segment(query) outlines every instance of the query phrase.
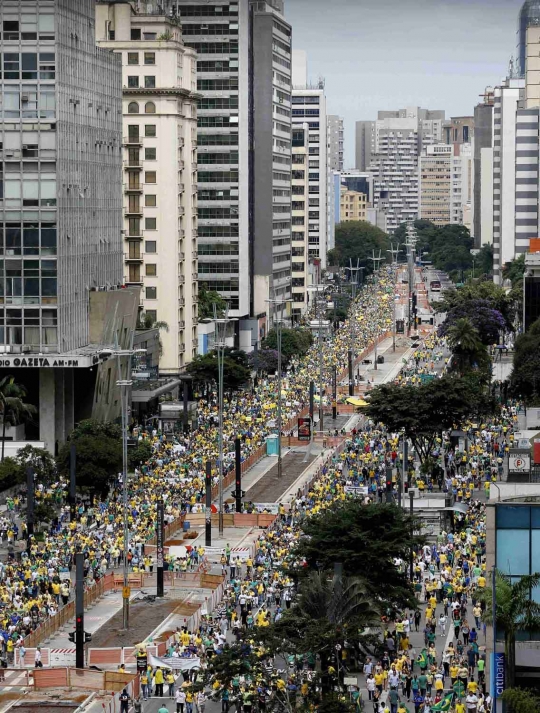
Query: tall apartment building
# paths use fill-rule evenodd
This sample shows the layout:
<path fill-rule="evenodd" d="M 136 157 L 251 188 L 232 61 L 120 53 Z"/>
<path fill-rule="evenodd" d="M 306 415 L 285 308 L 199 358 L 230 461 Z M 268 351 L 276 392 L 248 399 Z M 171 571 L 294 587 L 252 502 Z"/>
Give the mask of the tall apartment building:
<path fill-rule="evenodd" d="M 3 60 L 0 119 L 0 347 L 0 377 L 11 374 L 28 389 L 28 400 L 39 408 L 39 427 L 32 436 L 52 451 L 65 440 L 75 421 L 88 416 L 117 418 L 119 402 L 114 387 L 117 378 L 114 366 L 102 364 L 99 356 L 103 343 L 129 346 L 137 310 L 138 291 L 122 290 L 121 167 L 122 163 L 121 60 L 95 46 L 93 0 L 2 0 L 0 7 L 0 50 Z"/>
<path fill-rule="evenodd" d="M 438 144 L 427 147 L 426 152 L 419 158 L 419 219 L 430 220 L 436 225 L 448 225 L 451 221 L 452 171 L 453 146 Z"/>
<path fill-rule="evenodd" d="M 330 171 L 342 171 L 344 167 L 344 122 L 342 117 L 335 115 L 327 115 L 328 147 L 328 166 Z"/>
<path fill-rule="evenodd" d="M 516 62 L 516 77 L 524 77 L 526 70 L 526 59 L 527 31 L 528 27 L 540 26 L 540 0 L 526 0 L 523 4 L 518 17 L 517 33 Z"/>
<path fill-rule="evenodd" d="M 301 82 L 293 87 L 292 102 L 293 106 L 292 113 L 293 131 L 297 125 L 308 124 L 309 141 L 308 163 L 305 170 L 309 185 L 308 228 L 309 257 L 320 259 L 322 268 L 326 268 L 326 254 L 329 247 L 328 240 L 327 204 L 328 182 L 327 120 L 324 84 L 322 80 L 312 85 L 308 83 L 307 76 L 297 69 L 295 73 L 295 81 Z M 303 55 L 295 54 L 295 61 Z M 300 65 L 305 69 L 305 62 Z"/>
<path fill-rule="evenodd" d="M 197 223 L 196 168 L 197 124 L 196 57 L 194 50 L 184 47 L 178 19 L 163 14 L 164 10 L 154 3 L 136 2 L 117 3 L 101 0 L 96 5 L 96 38 L 100 47 L 116 52 L 122 59 L 124 159 L 124 272 L 126 285 L 142 285 L 142 310 L 153 319 L 169 326 L 160 332 L 163 351 L 160 360 L 160 371 L 165 374 L 176 374 L 197 354 Z"/>
<path fill-rule="evenodd" d="M 474 135 L 474 117 L 468 116 L 463 117 L 453 117 L 443 122 L 442 131 L 443 134 L 442 139 L 444 143 L 454 146 L 471 143 Z"/>
<path fill-rule="evenodd" d="M 361 171 L 366 171 L 371 162 L 371 156 L 374 150 L 375 142 L 375 121 L 358 121 L 355 126 L 355 168 Z"/>
<path fill-rule="evenodd" d="M 291 28 L 283 16 L 283 0 L 164 0 L 169 11 L 180 15 L 184 43 L 197 51 L 197 89 L 201 96 L 198 113 L 198 220 L 199 283 L 219 292 L 230 304 L 230 316 L 237 318 L 237 343 L 248 351 L 265 336 L 269 297 L 290 298 L 291 262 L 290 166 L 291 155 Z"/>
<path fill-rule="evenodd" d="M 341 222 L 361 221 L 367 221 L 367 211 L 370 206 L 365 193 L 355 191 L 347 189 L 347 187 L 342 185 L 340 193 L 340 218 Z"/>
<path fill-rule="evenodd" d="M 309 195 L 309 184 L 307 168 L 309 159 L 309 125 L 306 123 L 295 126 L 292 133 L 292 291 L 292 314 L 293 320 L 297 320 L 305 312 L 308 302 L 307 292 L 308 282 L 309 252 L 308 231 Z"/>
<path fill-rule="evenodd" d="M 538 161 L 522 158 L 519 172 L 516 163 L 517 111 L 524 98 L 525 86 L 525 79 L 508 79 L 494 89 L 493 124 L 493 240 L 494 262 L 494 281 L 500 283 L 503 265 L 515 257 L 515 236 L 516 226 L 529 227 L 520 225 L 522 220 L 529 222 L 529 218 L 516 218 L 516 203 L 517 193 L 528 195 L 532 191 L 538 192 Z M 531 121 L 527 120 L 522 123 L 531 125 Z M 528 126 L 524 131 L 530 131 Z M 522 186 L 519 191 L 516 186 Z"/>
<path fill-rule="evenodd" d="M 386 213 L 387 228 L 392 233 L 401 223 L 416 219 L 418 215 L 418 170 L 420 153 L 430 145 L 441 142 L 444 112 L 427 110 L 415 107 L 394 111 L 380 111 L 375 125 L 373 149 L 369 171 L 374 177 L 374 207 Z"/>
<path fill-rule="evenodd" d="M 493 244 L 493 189 L 492 185 L 493 163 L 492 133 L 493 127 L 493 91 L 491 87 L 486 87 L 483 103 L 476 105 L 474 112 L 474 122 L 475 128 L 473 140 L 473 223 L 472 234 L 475 239 L 475 245 L 478 249 L 484 244 Z"/>

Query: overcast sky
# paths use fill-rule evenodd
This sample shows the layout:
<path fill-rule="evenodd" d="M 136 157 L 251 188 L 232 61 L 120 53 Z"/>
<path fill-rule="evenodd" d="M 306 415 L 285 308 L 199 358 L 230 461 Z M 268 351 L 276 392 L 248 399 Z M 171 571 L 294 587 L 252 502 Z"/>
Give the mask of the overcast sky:
<path fill-rule="evenodd" d="M 517 17 L 523 0 L 285 0 L 285 15 L 292 25 L 294 48 L 307 50 L 309 79 L 325 78 L 328 113 L 342 115 L 345 121 L 345 167 L 354 167 L 354 121 L 376 119 L 378 109 L 395 109 L 411 106 L 446 110 L 446 116 L 471 115 L 486 86 L 497 84 L 506 74 L 510 57 L 516 54 Z"/>

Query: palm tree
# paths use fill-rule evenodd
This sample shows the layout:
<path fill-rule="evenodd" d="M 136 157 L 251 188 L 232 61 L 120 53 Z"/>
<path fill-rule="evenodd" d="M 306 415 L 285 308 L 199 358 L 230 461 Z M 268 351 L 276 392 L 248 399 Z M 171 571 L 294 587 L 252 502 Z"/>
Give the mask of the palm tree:
<path fill-rule="evenodd" d="M 13 376 L 6 376 L 0 380 L 0 408 L 2 415 L 2 437 L 1 460 L 4 461 L 6 424 L 16 425 L 26 420 L 30 420 L 37 412 L 36 407 L 23 401 L 27 394 L 25 387 L 16 383 Z"/>
<path fill-rule="evenodd" d="M 507 687 L 512 688 L 515 684 L 516 651 L 516 635 L 522 631 L 531 633 L 540 631 L 540 604 L 532 600 L 531 591 L 540 584 L 540 573 L 523 576 L 517 582 L 513 582 L 511 577 L 497 570 L 496 575 L 496 621 L 497 631 L 504 631 L 505 651 L 507 666 Z M 492 588 L 486 588 L 477 598 L 485 603 L 484 621 L 489 625 L 493 625 L 492 604 Z"/>
<path fill-rule="evenodd" d="M 460 318 L 448 329 L 447 336 L 448 344 L 452 352 L 452 368 L 462 374 L 473 369 L 475 365 L 480 367 L 484 365 L 487 352 L 479 337 L 479 332 L 468 318 Z"/>

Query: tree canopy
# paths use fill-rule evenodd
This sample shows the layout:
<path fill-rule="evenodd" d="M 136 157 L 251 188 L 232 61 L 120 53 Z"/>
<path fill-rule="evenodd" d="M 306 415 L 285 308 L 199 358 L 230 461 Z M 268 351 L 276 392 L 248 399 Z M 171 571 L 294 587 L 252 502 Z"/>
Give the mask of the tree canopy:
<path fill-rule="evenodd" d="M 261 349 L 255 350 L 248 355 L 248 361 L 250 368 L 256 371 L 271 373 L 276 372 L 278 364 L 278 352 L 276 349 L 262 348 Z"/>
<path fill-rule="evenodd" d="M 452 322 L 445 330 L 449 347 L 452 353 L 450 372 L 456 372 L 462 376 L 469 372 L 475 371 L 487 384 L 490 380 L 491 370 L 491 360 L 485 346 L 482 342 L 479 331 L 470 319 L 465 316 Z"/>
<path fill-rule="evenodd" d="M 198 291 L 198 318 L 199 322 L 205 320 L 211 320 L 215 317 L 220 318 L 224 316 L 227 304 L 224 298 L 216 291 L 208 290 L 206 283 L 200 281 Z M 214 304 L 216 308 L 216 315 L 214 315 Z"/>
<path fill-rule="evenodd" d="M 306 329 L 298 328 L 290 329 L 286 328 L 282 328 L 281 345 L 283 364 L 286 365 L 290 360 L 294 356 L 302 357 L 307 353 L 313 341 L 313 337 L 310 331 Z M 277 350 L 278 342 L 278 336 L 275 329 L 271 329 L 261 345 L 263 349 Z"/>
<path fill-rule="evenodd" d="M 457 288 L 444 291 L 440 300 L 433 302 L 432 306 L 436 312 L 441 313 L 454 314 L 462 316 L 469 316 L 475 311 L 470 305 L 478 304 L 496 311 L 502 315 L 505 323 L 504 328 L 508 331 L 512 331 L 515 306 L 513 299 L 507 295 L 506 290 L 492 282 L 469 282 Z M 494 342 L 486 341 L 484 343 L 489 344 Z M 475 326 L 479 326 L 474 322 Z"/>
<path fill-rule="evenodd" d="M 359 259 L 359 266 L 365 267 L 365 274 L 373 273 L 373 262 L 369 259 L 375 250 L 376 257 L 381 251 L 381 257 L 386 261 L 388 256 L 387 252 L 390 248 L 390 238 L 386 233 L 375 226 L 365 221 L 340 222 L 335 229 L 335 248 L 328 252 L 328 264 L 337 265 L 345 267 L 349 266 L 350 259 L 352 259 L 355 267 Z"/>
<path fill-rule="evenodd" d="M 518 336 L 514 346 L 513 368 L 510 378 L 510 387 L 513 394 L 525 400 L 527 404 L 538 403 L 540 399 L 540 319 L 533 323 L 527 332 Z"/>
<path fill-rule="evenodd" d="M 60 474 L 68 476 L 70 465 L 70 447 L 73 442 L 76 446 L 76 481 L 77 487 L 87 490 L 93 494 L 107 495 L 110 484 L 111 478 L 122 471 L 122 429 L 118 424 L 107 422 L 100 422 L 90 419 L 79 422 L 71 434 L 68 441 L 60 448 L 57 460 L 57 466 Z"/>
<path fill-rule="evenodd" d="M 495 403 L 480 380 L 472 374 L 458 379 L 455 375 L 446 375 L 439 379 L 417 385 L 384 384 L 373 389 L 371 393 L 369 406 L 365 410 L 367 416 L 375 421 L 384 423 L 391 432 L 404 431 L 412 441 L 422 461 L 427 460 L 431 455 L 442 432 L 472 417 L 479 418 L 494 411 Z"/>
<path fill-rule="evenodd" d="M 224 382 L 224 389 L 230 392 L 237 390 L 250 379 L 250 374 L 248 364 L 247 355 L 243 351 L 226 348 L 224 351 L 223 372 Z M 216 350 L 203 355 L 197 355 L 190 364 L 186 367 L 186 371 L 190 374 L 195 382 L 208 384 L 209 383 L 218 383 L 218 359 Z"/>
<path fill-rule="evenodd" d="M 361 500 L 352 498 L 333 505 L 332 509 L 325 510 L 307 519 L 301 526 L 306 537 L 302 538 L 295 552 L 298 556 L 305 559 L 311 569 L 332 569 L 336 562 L 342 562 L 344 575 L 360 577 L 364 584 L 366 592 L 385 609 L 411 605 L 414 597 L 406 574 L 395 565 L 395 557 L 404 559 L 409 556 L 411 545 L 416 546 L 420 540 L 411 534 L 417 522 L 397 506 L 389 504 L 374 504 L 364 505 Z"/>
<path fill-rule="evenodd" d="M 472 299 L 462 302 L 449 310 L 445 320 L 439 329 L 439 335 L 443 336 L 447 336 L 450 328 L 456 324 L 460 320 L 465 319 L 476 329 L 478 337 L 481 343 L 485 345 L 490 345 L 498 343 L 499 339 L 499 334 L 506 329 L 506 323 L 504 318 L 500 311 L 493 307 L 489 300 L 483 299 Z"/>
<path fill-rule="evenodd" d="M 451 224 L 443 226 L 437 226 L 426 220 L 417 220 L 414 224 L 418 235 L 417 252 L 418 256 L 426 251 L 434 267 L 446 272 L 452 277 L 461 278 L 463 272 L 471 269 L 473 264 L 473 257 L 469 251 L 475 246 L 468 229 L 464 225 Z M 403 244 L 406 239 L 406 224 L 401 224 L 393 235 Z"/>

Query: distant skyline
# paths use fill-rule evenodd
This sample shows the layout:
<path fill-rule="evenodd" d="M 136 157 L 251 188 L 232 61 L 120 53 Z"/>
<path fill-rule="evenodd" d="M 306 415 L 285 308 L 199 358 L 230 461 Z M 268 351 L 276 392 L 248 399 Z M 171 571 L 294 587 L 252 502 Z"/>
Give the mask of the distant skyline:
<path fill-rule="evenodd" d="M 516 56 L 517 19 L 523 0 L 285 0 L 285 15 L 293 28 L 293 47 L 307 51 L 309 80 L 314 81 L 321 77 L 325 78 L 328 113 L 343 116 L 345 123 L 345 168 L 354 167 L 354 125 L 356 121 L 377 119 L 377 111 L 414 106 L 446 110 L 446 117 L 472 114 L 486 86 L 495 86 L 506 76 L 511 56 Z"/>

